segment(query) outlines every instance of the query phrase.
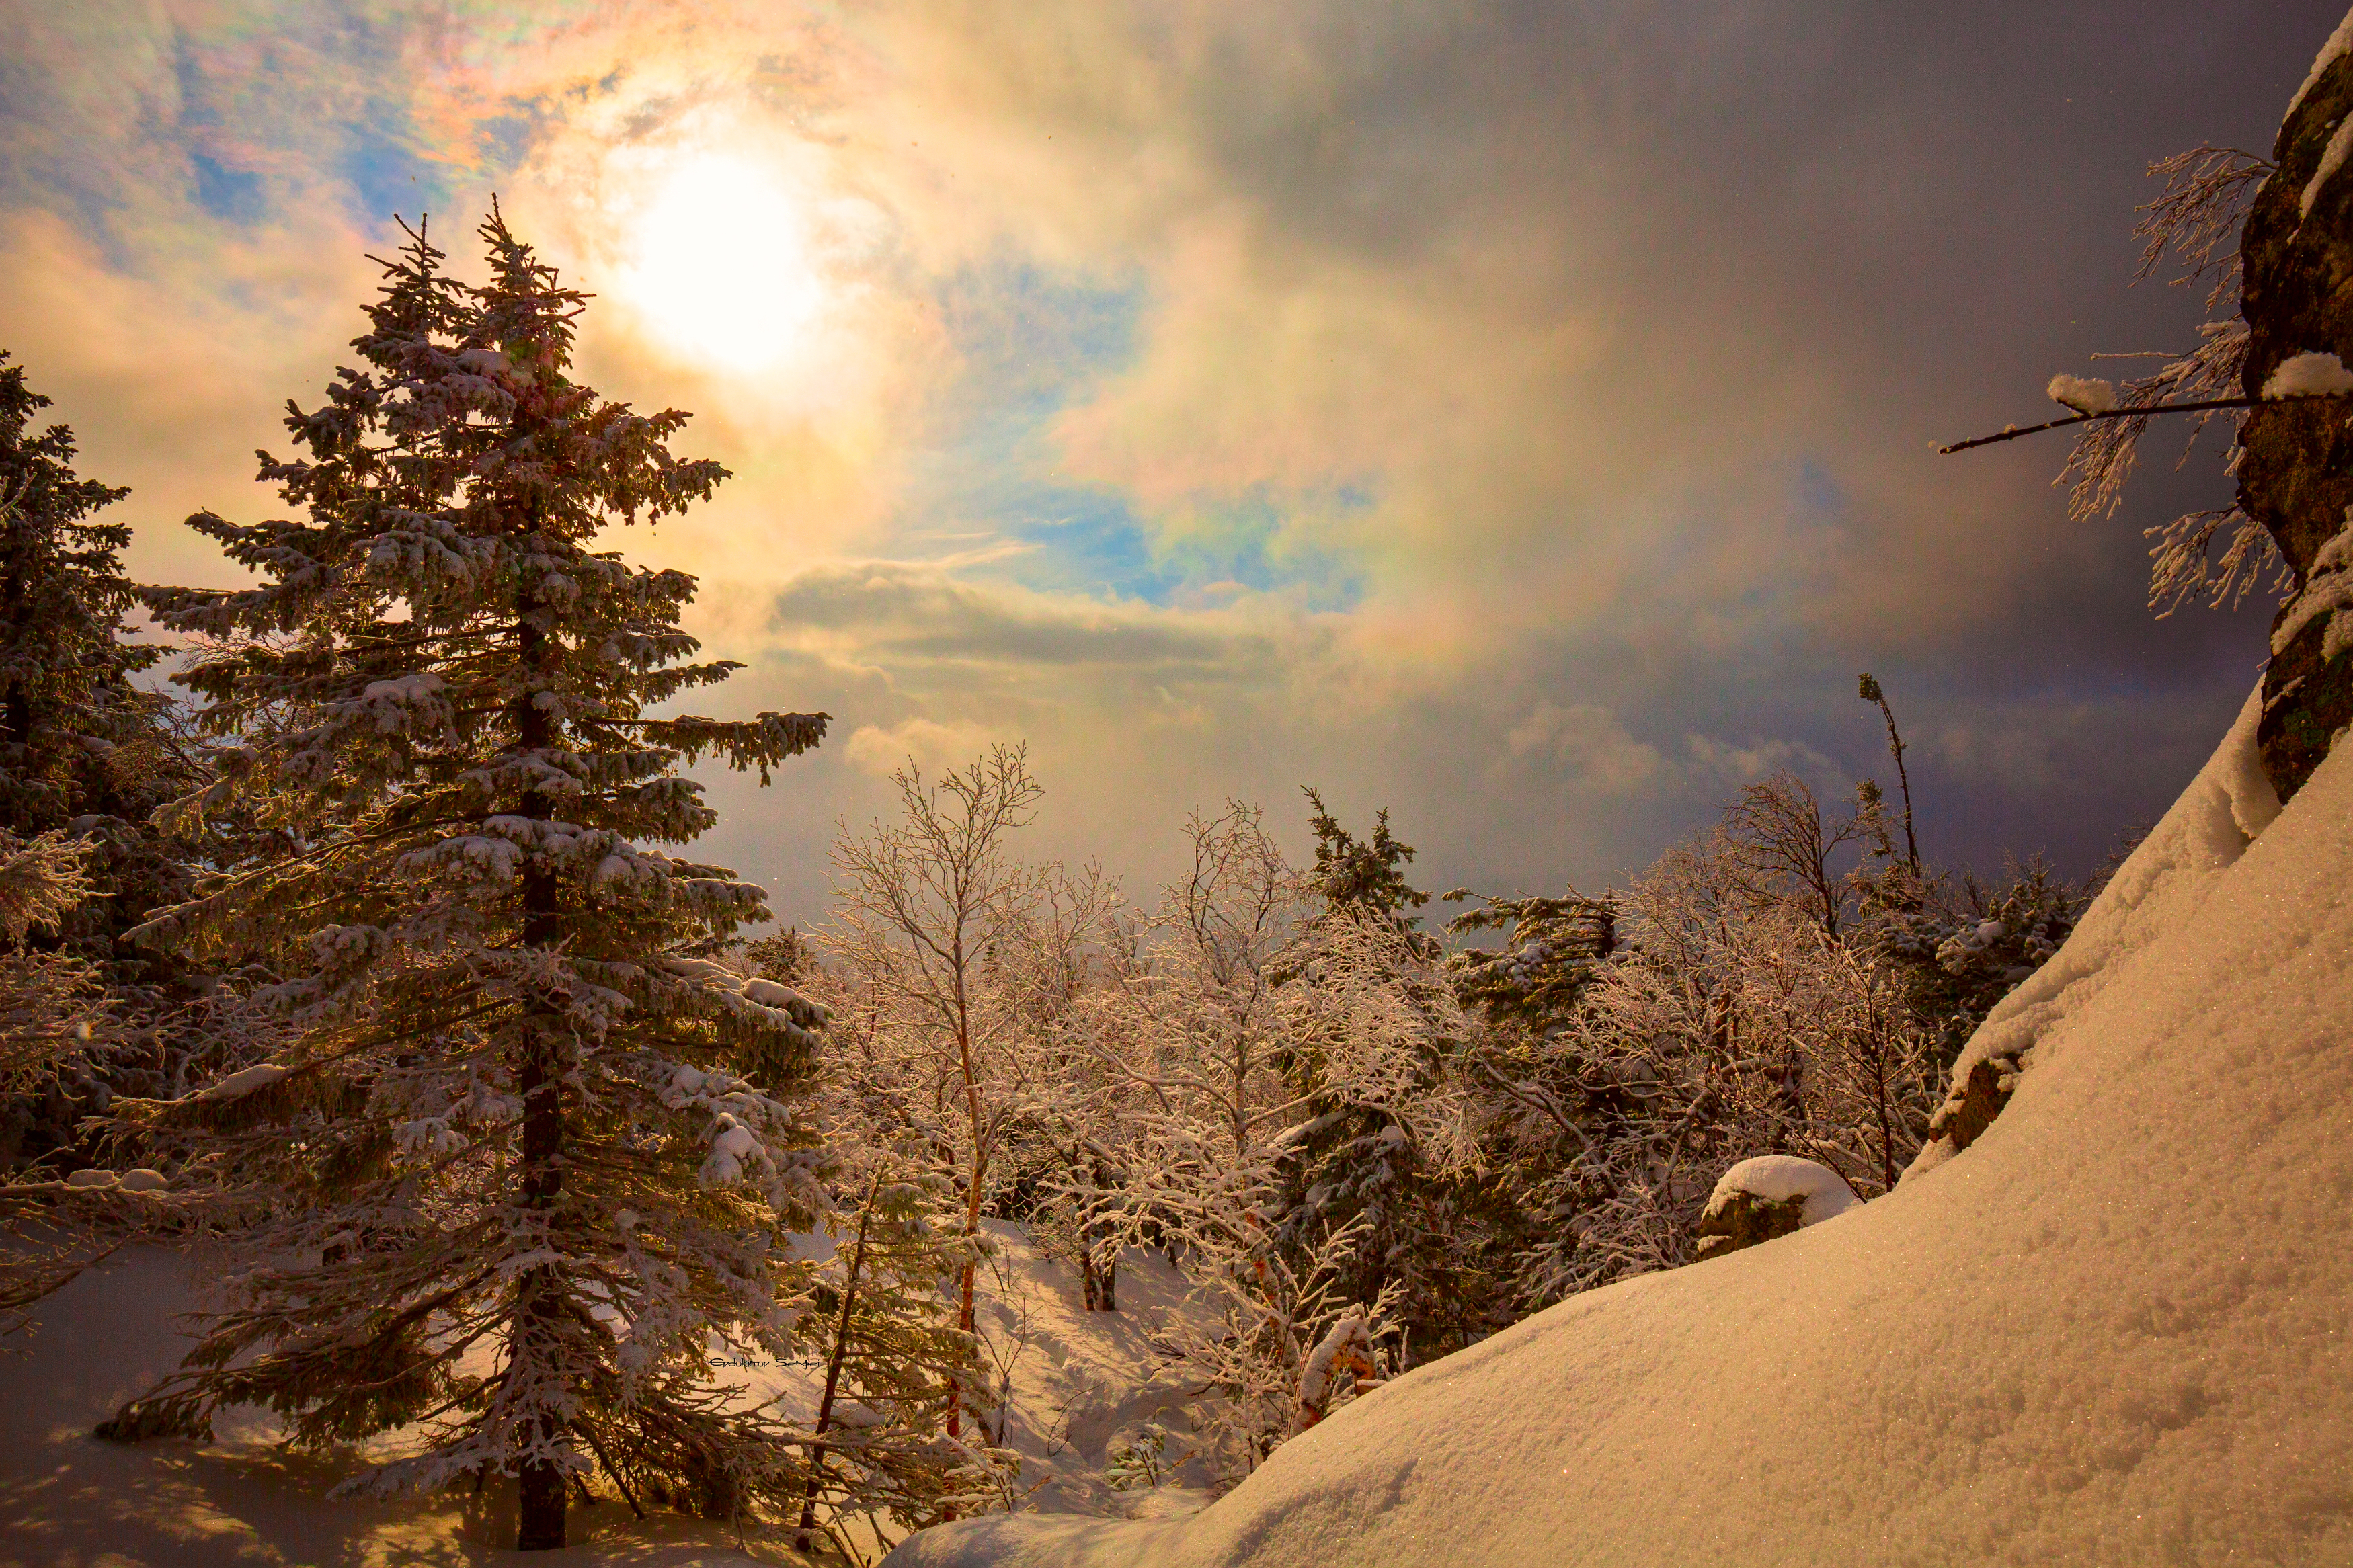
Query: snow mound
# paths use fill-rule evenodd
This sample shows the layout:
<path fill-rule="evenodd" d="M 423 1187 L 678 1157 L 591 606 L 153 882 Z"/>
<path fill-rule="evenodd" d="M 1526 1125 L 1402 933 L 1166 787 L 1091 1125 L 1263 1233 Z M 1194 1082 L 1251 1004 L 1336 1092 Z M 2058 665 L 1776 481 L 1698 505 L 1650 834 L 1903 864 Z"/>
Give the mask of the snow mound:
<path fill-rule="evenodd" d="M 2283 361 L 2274 368 L 2263 384 L 2261 395 L 2265 399 L 2353 393 L 2353 372 L 2348 372 L 2335 353 L 2306 351 Z M 2319 183 L 2334 171 L 2325 164 L 2309 191 L 2316 192 Z M 2330 150 L 2340 161 L 2343 155 L 2333 140 Z M 2347 127 L 2353 130 L 2353 119 L 2348 119 Z"/>
<path fill-rule="evenodd" d="M 1810 1226 L 1859 1206 L 1862 1201 L 1838 1173 L 1813 1161 L 1785 1155 L 1764 1155 L 1742 1161 L 1727 1170 L 1715 1185 L 1703 1218 L 1716 1217 L 1741 1193 L 1776 1204 L 1803 1198 L 1799 1226 Z"/>
<path fill-rule="evenodd" d="M 1991 1063 L 2007 1077 L 2031 1064 L 2045 1037 L 2093 1002 L 2113 979 L 2131 972 L 2117 961 L 2151 942 L 2160 932 L 2187 924 L 2219 878 L 2280 815 L 2281 805 L 2261 765 L 2256 742 L 2263 699 L 2259 686 L 2249 696 L 2220 747 L 2184 793 L 2119 868 L 2059 952 L 1997 1004 L 1960 1053 L 1952 1074 L 1951 1096 L 1962 1098 L 1976 1068 Z M 1941 1164 L 1956 1152 L 1949 1136 L 1932 1139 L 1905 1174 L 1906 1184 Z"/>
<path fill-rule="evenodd" d="M 2353 1561 L 2353 1251 L 2344 1245 L 2353 1152 L 2353 756 L 2339 749 L 2282 812 L 2245 761 L 2246 720 L 2115 880 L 2061 952 L 1987 1028 L 2028 1025 L 2036 1054 L 2004 1112 L 1968 1150 L 1840 1220 L 1687 1269 L 1641 1277 L 1579 1297 L 1374 1392 L 1281 1449 L 1245 1484 L 1188 1521 L 1123 1523 L 1009 1517 L 948 1525 L 902 1545 L 892 1567 L 1282 1568 L 1311 1564 L 2027 1563 L 2338 1563 Z"/>

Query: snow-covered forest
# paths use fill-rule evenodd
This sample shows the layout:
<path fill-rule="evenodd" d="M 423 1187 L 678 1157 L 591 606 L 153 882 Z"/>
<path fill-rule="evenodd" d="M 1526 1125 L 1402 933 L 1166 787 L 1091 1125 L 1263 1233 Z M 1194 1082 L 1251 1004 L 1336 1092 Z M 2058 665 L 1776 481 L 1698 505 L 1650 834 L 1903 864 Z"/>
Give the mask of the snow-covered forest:
<path fill-rule="evenodd" d="M 2055 375 L 2075 516 L 2113 512 L 2145 434 L 2176 408 L 2225 435 L 2237 502 L 2152 530 L 2151 608 L 2281 594 L 2263 681 L 2181 804 L 2079 879 L 2026 851 L 1996 867 L 1941 866 L 1920 848 L 1951 803 L 1914 788 L 1904 692 L 1854 679 L 1885 752 L 1842 794 L 1763 771 L 1652 863 L 1605 887 L 1424 888 L 1408 821 L 1343 820 L 1310 779 L 1294 798 L 1212 801 L 1162 825 L 1180 869 L 1158 887 L 1033 847 L 1057 804 L 1018 742 L 892 772 L 889 809 L 838 825 L 819 921 L 781 925 L 765 890 L 697 856 L 725 771 L 783 793 L 840 717 L 731 704 L 732 658 L 682 629 L 699 588 L 647 526 L 705 505 L 729 480 L 682 410 L 638 411 L 579 380 L 580 293 L 495 208 L 464 238 L 406 222 L 343 365 L 289 393 L 283 447 L 259 458 L 287 519 L 189 518 L 248 585 L 200 590 L 134 584 L 111 487 L 46 416 L 37 363 L 0 367 L 0 1354 L 11 1447 L 41 1458 L 4 1488 L 56 1562 L 105 1560 L 102 1489 L 185 1500 L 139 1552 L 271 1550 L 284 1563 L 546 1549 L 648 1563 L 729 1547 L 753 1559 L 942 1563 L 1851 1560 L 2327 1561 L 2353 1547 L 2339 1216 L 2348 1061 L 2348 719 L 2353 719 L 2353 489 L 2341 437 L 2353 322 L 2329 279 L 2353 249 L 2353 16 L 2317 58 L 2270 157 L 2204 147 L 2156 165 L 2144 268 L 2196 282 L 2215 320 L 2140 380 Z M 28 1480 L 63 1453 L 81 1493 Z"/>

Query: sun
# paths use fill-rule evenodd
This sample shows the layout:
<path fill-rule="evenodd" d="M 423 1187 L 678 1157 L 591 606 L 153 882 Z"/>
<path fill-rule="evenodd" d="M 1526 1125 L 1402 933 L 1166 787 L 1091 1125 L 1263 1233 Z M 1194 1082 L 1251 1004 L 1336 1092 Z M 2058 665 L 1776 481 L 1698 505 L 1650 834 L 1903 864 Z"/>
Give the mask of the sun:
<path fill-rule="evenodd" d="M 675 353 L 739 370 L 757 370 L 784 357 L 814 321 L 824 299 L 800 211 L 781 180 L 752 161 L 707 153 L 680 166 L 635 216 L 629 261 L 622 268 L 620 292 L 645 320 L 652 336 Z"/>

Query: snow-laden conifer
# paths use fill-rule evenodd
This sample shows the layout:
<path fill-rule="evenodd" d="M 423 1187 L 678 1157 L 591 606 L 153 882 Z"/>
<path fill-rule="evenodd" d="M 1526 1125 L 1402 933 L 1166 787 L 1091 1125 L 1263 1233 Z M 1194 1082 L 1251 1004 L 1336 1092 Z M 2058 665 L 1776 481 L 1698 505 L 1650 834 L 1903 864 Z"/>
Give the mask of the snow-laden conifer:
<path fill-rule="evenodd" d="M 1386 809 L 1377 815 L 1373 834 L 1360 840 L 1336 820 L 1316 790 L 1309 787 L 1310 825 L 1318 843 L 1308 883 L 1320 907 L 1308 919 L 1290 965 L 1294 984 L 1285 987 L 1294 1021 L 1283 1070 L 1309 1113 L 1289 1142 L 1280 1237 L 1303 1273 L 1314 1268 L 1336 1231 L 1357 1237 L 1340 1279 L 1344 1295 L 1370 1302 L 1395 1284 L 1410 1342 L 1441 1353 L 1490 1326 L 1464 1320 L 1462 1303 L 1472 1292 L 1459 1277 L 1461 1205 L 1446 1190 L 1431 1150 L 1401 1112 L 1410 1101 L 1434 1107 L 1449 1089 L 1442 1060 L 1453 1044 L 1439 1017 L 1451 1010 L 1451 986 L 1438 964 L 1441 949 L 1412 912 L 1431 896 L 1410 886 L 1406 869 L 1417 852 L 1393 834 Z"/>
<path fill-rule="evenodd" d="M 57 1061 L 90 1039 L 101 1007 L 93 966 L 69 954 L 37 945 L 29 940 L 37 930 L 52 930 L 90 893 L 84 849 L 54 831 L 26 842 L 0 828 L 0 1092 L 39 1087 L 51 1078 Z"/>
<path fill-rule="evenodd" d="M 74 433 L 63 424 L 37 427 L 34 418 L 49 404 L 0 353 L 0 832 L 30 846 L 9 851 L 20 866 L 42 844 L 74 859 L 83 895 L 49 911 L 37 943 L 49 982 L 71 971 L 79 987 L 108 992 L 107 1029 L 81 1029 L 35 1052 L 40 1069 L 0 1085 L 0 1163 L 79 1165 L 90 1156 L 78 1125 L 118 1091 L 151 1092 L 186 1049 L 171 1019 L 191 998 L 185 977 L 121 939 L 156 906 L 185 897 L 185 848 L 158 835 L 146 820 L 156 805 L 194 785 L 203 764 L 176 729 L 177 705 L 133 680 L 161 655 L 160 645 L 135 641 L 127 617 L 141 590 L 127 579 L 118 556 L 131 538 L 127 525 L 96 517 L 128 492 L 76 474 Z M 32 986 L 7 987 L 30 1014 L 42 1011 Z"/>
<path fill-rule="evenodd" d="M 118 557 L 131 537 L 127 525 L 91 519 L 129 491 L 76 475 L 74 433 L 60 424 L 35 432 L 30 422 L 51 401 L 27 386 L 24 371 L 0 352 L 0 826 L 25 837 L 58 828 L 76 815 L 100 809 L 107 791 L 106 758 L 142 724 L 141 700 L 129 678 L 158 658 L 160 648 L 124 640 L 123 616 L 135 604 L 137 589 L 123 574 Z"/>
<path fill-rule="evenodd" d="M 377 1490 L 518 1475 L 522 1548 L 562 1544 L 565 1490 L 599 1468 L 628 1496 L 679 1496 L 714 1514 L 798 1506 L 801 1469 L 773 1421 L 731 1406 L 713 1358 L 789 1353 L 797 1279 L 776 1236 L 821 1202 L 810 1138 L 786 1095 L 809 1072 L 819 1013 L 795 992 L 708 957 L 739 926 L 766 918 L 762 890 L 654 847 L 692 840 L 714 816 L 680 766 L 705 755 L 766 772 L 821 739 L 825 716 L 769 713 L 742 723 L 652 715 L 659 704 L 726 676 L 676 624 L 695 582 L 594 547 L 608 525 L 681 511 L 726 476 L 668 450 L 685 414 L 639 415 L 571 379 L 573 326 L 584 302 L 493 215 L 481 227 L 492 277 L 479 289 L 450 279 L 420 226 L 392 262 L 356 353 L 313 410 L 288 405 L 300 457 L 261 462 L 298 519 L 239 525 L 206 512 L 189 521 L 262 580 L 249 590 L 163 595 L 165 623 L 212 645 L 181 679 L 207 700 L 206 723 L 241 740 L 215 782 L 174 808 L 184 821 L 237 807 L 283 828 L 284 851 L 230 871 L 151 923 L 150 939 L 275 964 L 281 978 L 265 993 L 294 1026 L 275 1058 L 179 1100 L 134 1107 L 132 1127 L 179 1159 L 191 1202 L 268 1204 L 226 1307 L 181 1371 L 115 1424 L 119 1435 L 198 1427 L 224 1404 L 268 1405 L 298 1446 L 324 1447 L 407 1426 L 407 1453 L 346 1483 Z"/>
<path fill-rule="evenodd" d="M 812 1292 L 813 1348 L 823 1371 L 809 1428 L 812 1463 L 797 1522 L 797 1546 L 807 1551 L 819 1530 L 837 1541 L 858 1534 L 858 1521 L 878 1540 L 992 1506 L 989 1483 L 1018 1459 L 944 1439 L 940 1428 L 954 1389 L 974 1385 L 979 1367 L 974 1337 L 955 1328 L 948 1287 L 965 1256 L 953 1184 L 934 1170 L 921 1142 L 869 1123 L 843 1163 L 845 1191 L 830 1220 L 834 1254 L 819 1270 Z"/>

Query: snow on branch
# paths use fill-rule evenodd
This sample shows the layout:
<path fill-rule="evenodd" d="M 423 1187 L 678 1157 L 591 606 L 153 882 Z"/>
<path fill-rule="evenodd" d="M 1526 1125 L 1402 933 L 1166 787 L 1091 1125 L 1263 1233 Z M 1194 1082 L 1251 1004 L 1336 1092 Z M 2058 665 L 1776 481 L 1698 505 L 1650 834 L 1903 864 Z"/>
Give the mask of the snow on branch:
<path fill-rule="evenodd" d="M 2144 421 L 2158 415 L 2203 413 L 2251 408 L 2272 403 L 2306 401 L 2353 396 L 2353 381 L 2340 390 L 2269 392 L 2263 398 L 2212 398 L 2168 404 L 2156 403 L 2126 405 L 2077 413 L 2073 416 L 2028 426 L 2009 426 L 2001 431 L 1938 447 L 1938 455 L 1949 455 L 2052 430 L 2107 420 Z"/>

